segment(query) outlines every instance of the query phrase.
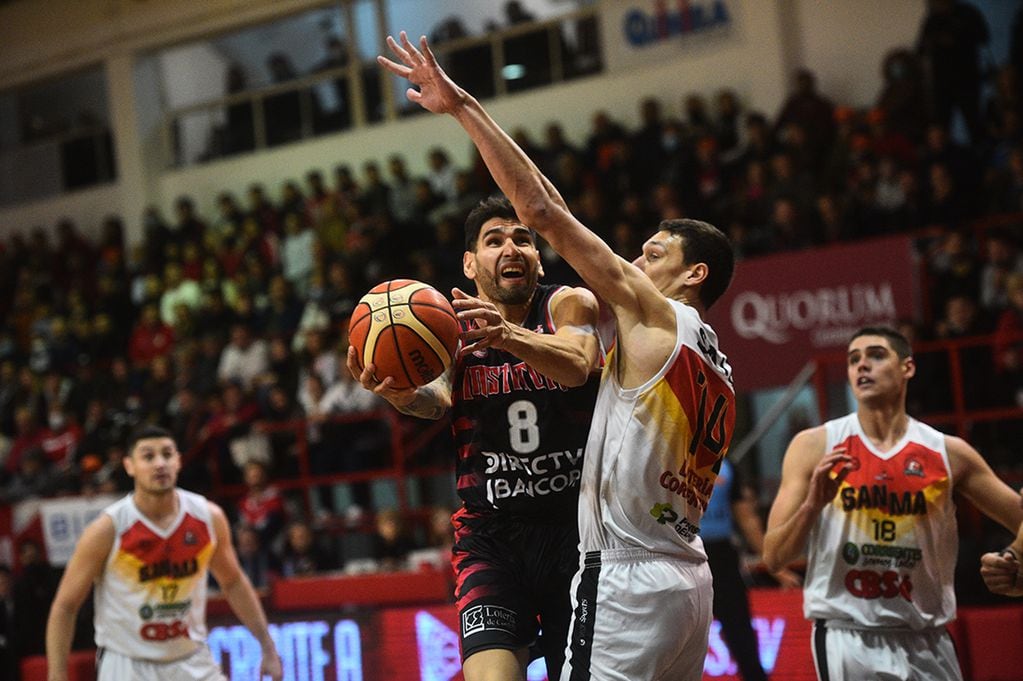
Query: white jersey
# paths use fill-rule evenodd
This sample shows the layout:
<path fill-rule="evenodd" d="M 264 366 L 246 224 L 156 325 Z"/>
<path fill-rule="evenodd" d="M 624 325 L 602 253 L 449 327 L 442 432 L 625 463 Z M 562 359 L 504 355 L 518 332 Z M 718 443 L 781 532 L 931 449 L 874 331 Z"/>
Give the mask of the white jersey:
<path fill-rule="evenodd" d="M 717 348 L 717 336 L 692 307 L 670 300 L 676 315 L 676 346 L 662 368 L 645 384 L 629 390 L 621 388 L 615 374 L 617 348 L 611 349 L 604 369 L 585 452 L 579 509 L 580 552 L 639 547 L 651 552 L 700 561 L 706 560 L 698 527 L 713 489 L 721 458 L 725 455 L 732 435 L 735 415 L 731 370 L 724 355 Z"/>
<path fill-rule="evenodd" d="M 130 495 L 103 510 L 113 519 L 116 537 L 104 570 L 95 586 L 95 637 L 97 646 L 137 659 L 163 662 L 176 660 L 193 654 L 206 638 L 205 618 L 208 565 L 216 545 L 216 536 L 207 500 L 202 496 L 178 489 L 179 513 L 172 525 L 164 530 L 156 526 L 141 514 Z"/>
<path fill-rule="evenodd" d="M 956 609 L 953 578 L 958 542 L 950 465 L 943 434 L 911 417 L 904 438 L 887 452 L 878 451 L 864 435 L 856 413 L 826 423 L 826 453 L 843 446 L 857 466 L 848 474 L 833 502 L 824 508 L 809 537 L 807 573 L 804 590 L 804 612 L 808 619 L 821 619 L 856 628 L 885 627 L 919 630 L 943 625 L 955 618 Z"/>

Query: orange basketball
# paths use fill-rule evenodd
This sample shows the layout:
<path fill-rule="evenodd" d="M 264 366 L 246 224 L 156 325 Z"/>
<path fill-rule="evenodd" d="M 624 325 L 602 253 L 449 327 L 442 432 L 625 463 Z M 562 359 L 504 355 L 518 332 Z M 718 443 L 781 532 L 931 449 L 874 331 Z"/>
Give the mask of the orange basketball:
<path fill-rule="evenodd" d="M 430 382 L 442 374 L 450 365 L 454 357 L 460 331 L 460 325 L 453 309 L 446 297 L 432 286 L 415 280 L 395 279 L 378 284 L 361 298 L 352 315 L 349 328 L 349 341 L 356 351 L 361 368 L 374 363 L 376 376 L 380 381 L 389 376 L 395 379 L 395 387 L 403 389 L 420 386 Z"/>

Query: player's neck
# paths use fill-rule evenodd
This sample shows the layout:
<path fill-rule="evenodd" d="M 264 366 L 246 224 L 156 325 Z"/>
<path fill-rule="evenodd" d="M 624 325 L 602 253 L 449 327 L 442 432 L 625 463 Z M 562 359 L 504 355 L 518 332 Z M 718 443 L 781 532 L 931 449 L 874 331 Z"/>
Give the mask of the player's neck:
<path fill-rule="evenodd" d="M 179 501 L 177 492 L 173 489 L 156 493 L 148 492 L 137 487 L 133 495 L 133 500 L 140 513 L 156 525 L 163 526 L 170 523 L 177 516 L 179 509 Z"/>
<path fill-rule="evenodd" d="M 907 431 L 909 419 L 903 404 L 889 404 L 885 405 L 860 405 L 857 414 L 862 431 L 872 443 L 880 449 L 885 450 L 889 449 L 900 441 Z"/>

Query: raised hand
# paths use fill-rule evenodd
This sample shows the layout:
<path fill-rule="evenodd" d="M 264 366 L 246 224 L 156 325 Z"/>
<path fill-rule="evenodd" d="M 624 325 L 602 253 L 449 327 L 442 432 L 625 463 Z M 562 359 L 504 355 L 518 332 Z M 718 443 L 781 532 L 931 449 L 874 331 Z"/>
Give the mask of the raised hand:
<path fill-rule="evenodd" d="M 855 460 L 846 454 L 846 448 L 837 448 L 819 461 L 812 474 L 807 493 L 807 503 L 816 510 L 821 510 L 834 499 L 847 475 L 857 467 Z"/>
<path fill-rule="evenodd" d="M 451 113 L 467 98 L 467 93 L 451 80 L 438 64 L 425 36 L 420 38 L 420 45 L 418 49 L 409 40 L 405 31 L 399 33 L 400 43 L 389 35 L 386 40 L 391 51 L 402 61 L 401 65 L 383 56 L 377 56 L 378 63 L 397 76 L 407 79 L 420 89 L 410 88 L 405 92 L 409 100 L 434 113 Z"/>
<path fill-rule="evenodd" d="M 456 287 L 452 292 L 453 297 L 452 304 L 459 319 L 470 323 L 470 329 L 461 334 L 462 346 L 459 355 L 464 356 L 474 351 L 490 347 L 499 348 L 512 332 L 511 327 L 494 304 L 469 295 Z"/>

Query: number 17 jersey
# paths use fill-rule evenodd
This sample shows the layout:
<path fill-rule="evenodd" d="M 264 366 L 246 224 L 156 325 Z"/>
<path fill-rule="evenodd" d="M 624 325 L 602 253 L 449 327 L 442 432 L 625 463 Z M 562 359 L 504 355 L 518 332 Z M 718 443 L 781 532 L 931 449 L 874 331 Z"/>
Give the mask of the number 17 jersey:
<path fill-rule="evenodd" d="M 583 455 L 600 376 L 594 371 L 583 386 L 569 388 L 543 375 L 511 353 L 491 347 L 470 354 L 458 361 L 452 383 L 452 424 L 457 450 L 456 472 L 458 493 L 466 508 L 475 511 L 498 510 L 524 516 L 541 516 L 575 523 Z M 564 286 L 538 285 L 522 327 L 537 333 L 552 334 L 557 331 L 550 312 L 550 301 Z"/>

